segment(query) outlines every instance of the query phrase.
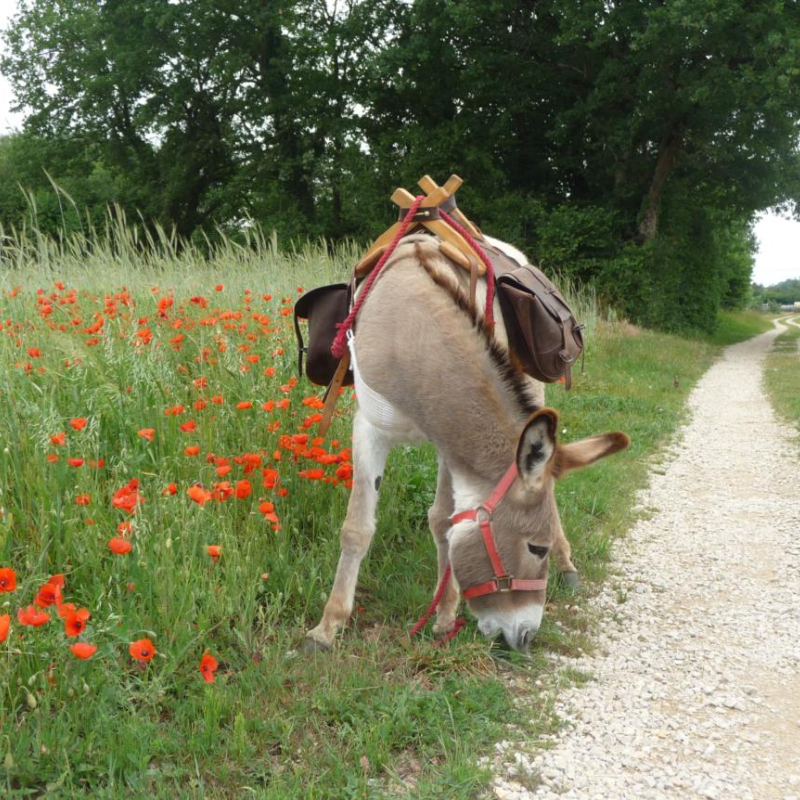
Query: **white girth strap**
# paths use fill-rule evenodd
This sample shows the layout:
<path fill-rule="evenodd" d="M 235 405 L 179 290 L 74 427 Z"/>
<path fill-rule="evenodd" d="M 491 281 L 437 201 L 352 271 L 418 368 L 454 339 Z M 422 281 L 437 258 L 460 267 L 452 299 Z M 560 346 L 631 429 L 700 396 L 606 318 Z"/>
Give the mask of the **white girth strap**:
<path fill-rule="evenodd" d="M 351 358 L 351 367 L 354 377 L 356 397 L 360 409 L 372 425 L 378 428 L 389 431 L 406 430 L 414 427 L 410 420 L 405 417 L 381 395 L 370 388 L 365 382 L 359 370 L 352 331 L 348 331 L 347 340 Z"/>

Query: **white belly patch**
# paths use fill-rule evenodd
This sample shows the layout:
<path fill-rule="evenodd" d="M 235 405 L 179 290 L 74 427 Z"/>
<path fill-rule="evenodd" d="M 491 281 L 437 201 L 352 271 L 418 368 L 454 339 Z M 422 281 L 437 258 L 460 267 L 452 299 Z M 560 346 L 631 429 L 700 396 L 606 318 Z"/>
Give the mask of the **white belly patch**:
<path fill-rule="evenodd" d="M 372 425 L 383 430 L 400 432 L 415 430 L 416 426 L 408 418 L 403 415 L 383 396 L 369 387 L 364 380 L 358 367 L 353 333 L 348 331 L 348 343 L 351 359 L 351 368 L 353 372 L 357 402 L 360 410 Z"/>

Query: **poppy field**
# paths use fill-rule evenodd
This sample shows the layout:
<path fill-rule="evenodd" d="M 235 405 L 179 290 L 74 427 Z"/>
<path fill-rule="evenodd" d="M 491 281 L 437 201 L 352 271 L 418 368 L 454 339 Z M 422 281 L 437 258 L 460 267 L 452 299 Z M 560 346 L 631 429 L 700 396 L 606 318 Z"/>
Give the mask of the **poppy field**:
<path fill-rule="evenodd" d="M 0 788 L 3 796 L 344 798 L 357 797 L 473 797 L 487 779 L 478 761 L 512 722 L 522 732 L 552 727 L 551 693 L 537 690 L 519 707 L 507 675 L 547 687 L 547 655 L 588 646 L 589 615 L 554 575 L 546 620 L 530 659 L 499 652 L 469 625 L 450 645 L 436 648 L 430 638 L 408 647 L 402 635 L 426 606 L 435 583 L 435 556 L 425 517 L 435 486 L 436 459 L 429 447 L 394 452 L 383 484 L 376 540 L 362 570 L 354 621 L 332 653 L 305 655 L 303 633 L 317 622 L 334 574 L 352 472 L 349 420 L 354 400 L 347 389 L 328 437 L 317 437 L 321 391 L 297 375 L 292 306 L 306 289 L 345 277 L 359 248 L 312 246 L 284 254 L 263 237 L 217 243 L 209 253 L 190 246 L 179 248 L 166 235 L 143 248 L 134 230 L 123 228 L 98 236 L 57 244 L 33 237 L 8 238 L 0 275 Z M 586 371 L 570 394 L 551 386 L 549 399 L 561 412 L 565 439 L 622 428 L 634 439 L 630 452 L 569 478 L 558 488 L 562 517 L 581 573 L 589 580 L 602 578 L 610 539 L 630 522 L 634 491 L 644 481 L 646 462 L 681 420 L 684 396 L 716 352 L 711 345 L 643 331 L 628 337 L 624 326 L 596 318 L 593 306 L 583 307 L 591 319 Z"/>

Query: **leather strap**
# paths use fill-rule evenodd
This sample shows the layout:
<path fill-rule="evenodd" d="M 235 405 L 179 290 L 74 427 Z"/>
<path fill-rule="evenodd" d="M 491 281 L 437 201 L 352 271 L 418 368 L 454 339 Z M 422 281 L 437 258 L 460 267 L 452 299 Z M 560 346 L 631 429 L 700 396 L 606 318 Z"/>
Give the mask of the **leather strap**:
<path fill-rule="evenodd" d="M 485 547 L 495 575 L 495 579 L 468 587 L 462 593 L 465 599 L 469 599 L 499 592 L 524 591 L 538 591 L 546 588 L 547 579 L 517 579 L 507 574 L 496 546 L 491 524 L 492 515 L 518 476 L 517 462 L 513 462 L 495 487 L 485 502 L 478 507 L 454 514 L 450 519 L 452 525 L 465 520 L 477 520 Z M 486 516 L 480 517 L 481 511 Z"/>
<path fill-rule="evenodd" d="M 350 353 L 348 348 L 343 356 L 331 382 L 326 391 L 325 402 L 320 422 L 318 428 L 318 435 L 324 437 L 329 429 L 342 385 L 350 365 Z"/>
<path fill-rule="evenodd" d="M 465 599 L 471 599 L 493 593 L 503 593 L 511 591 L 536 591 L 546 589 L 547 583 L 547 579 L 534 579 L 528 580 L 511 578 L 504 581 L 492 580 L 472 586 L 462 592 Z"/>

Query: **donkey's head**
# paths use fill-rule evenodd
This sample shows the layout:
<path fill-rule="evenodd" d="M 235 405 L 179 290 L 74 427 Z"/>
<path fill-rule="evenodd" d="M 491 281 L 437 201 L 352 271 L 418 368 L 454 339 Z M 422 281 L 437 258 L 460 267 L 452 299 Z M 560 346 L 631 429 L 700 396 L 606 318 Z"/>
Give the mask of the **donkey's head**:
<path fill-rule="evenodd" d="M 550 549 L 562 534 L 554 494 L 554 482 L 569 471 L 586 466 L 627 447 L 629 439 L 623 432 L 607 433 L 565 445 L 557 443 L 558 414 L 546 407 L 534 413 L 523 427 L 514 456 L 516 476 L 494 511 L 480 509 L 468 519 L 457 520 L 449 534 L 449 557 L 453 572 L 482 633 L 491 637 L 502 632 L 507 643 L 516 650 L 526 651 L 540 624 L 545 601 Z"/>

